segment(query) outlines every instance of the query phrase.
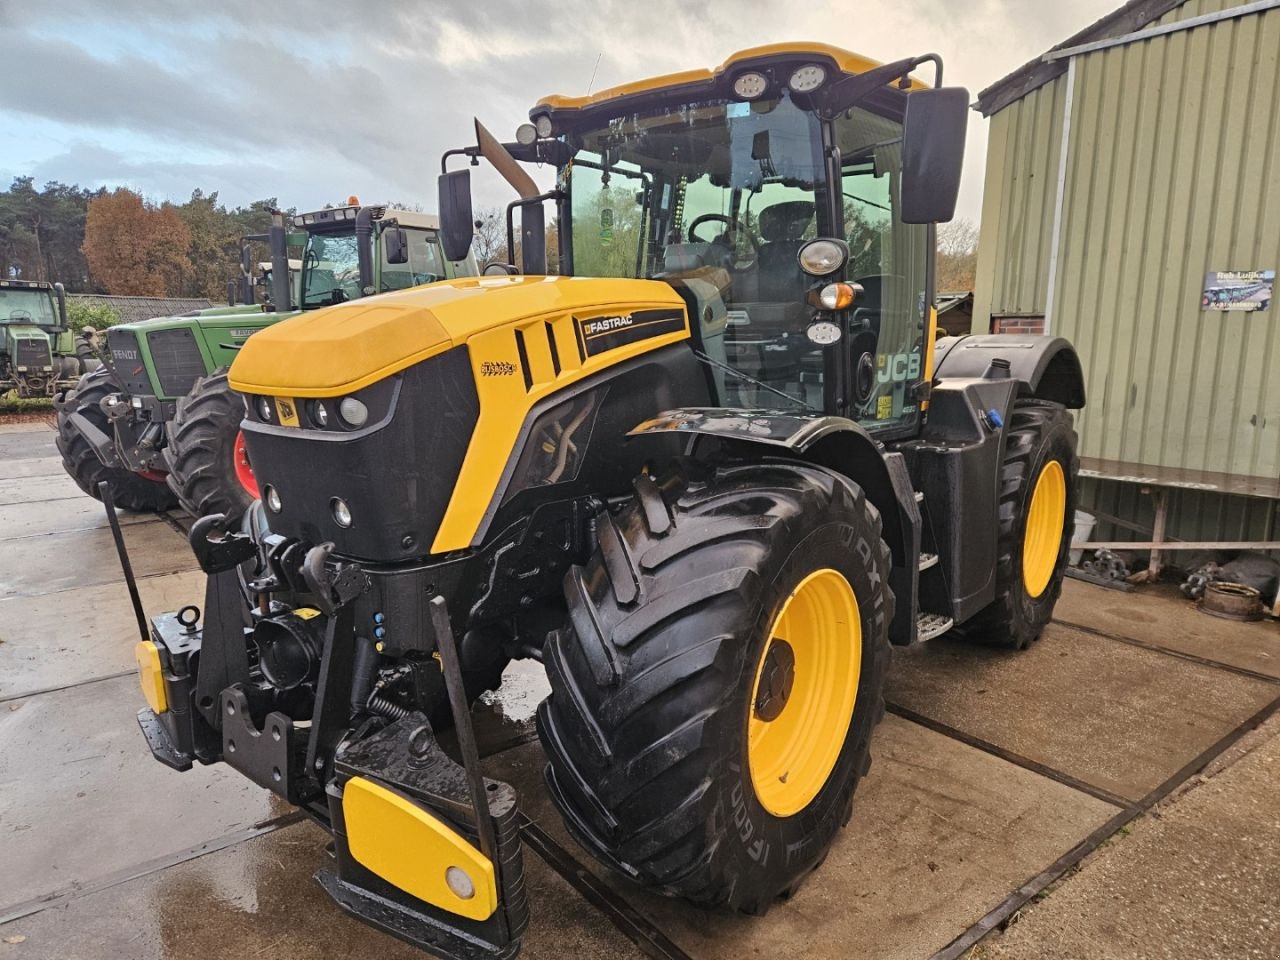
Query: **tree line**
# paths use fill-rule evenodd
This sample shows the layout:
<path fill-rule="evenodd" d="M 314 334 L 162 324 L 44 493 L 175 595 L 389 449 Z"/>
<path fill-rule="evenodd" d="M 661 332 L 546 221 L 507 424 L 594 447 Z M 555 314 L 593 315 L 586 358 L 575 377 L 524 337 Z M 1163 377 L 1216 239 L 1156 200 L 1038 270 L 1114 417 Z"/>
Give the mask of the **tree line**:
<path fill-rule="evenodd" d="M 0 195 L 0 278 L 62 282 L 69 292 L 144 296 L 205 297 L 216 302 L 225 297 L 227 280 L 239 275 L 239 237 L 266 232 L 278 199 L 270 198 L 231 208 L 219 202 L 218 194 L 195 189 L 186 203 L 154 202 L 127 188 L 84 188 L 52 181 L 37 189 L 32 177 L 18 177 Z"/>

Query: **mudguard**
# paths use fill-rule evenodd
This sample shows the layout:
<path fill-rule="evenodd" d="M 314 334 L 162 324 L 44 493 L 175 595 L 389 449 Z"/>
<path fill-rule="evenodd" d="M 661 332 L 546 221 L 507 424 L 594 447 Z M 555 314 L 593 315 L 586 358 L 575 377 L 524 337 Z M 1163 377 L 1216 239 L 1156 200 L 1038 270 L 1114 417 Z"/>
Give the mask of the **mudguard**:
<path fill-rule="evenodd" d="M 896 615 L 890 627 L 890 638 L 896 643 L 910 643 L 913 635 L 917 564 L 920 546 L 920 513 L 903 454 L 889 451 L 856 422 L 843 417 L 763 409 L 713 408 L 676 408 L 632 428 L 628 436 L 677 433 L 756 443 L 774 448 L 776 452 L 832 469 L 857 483 L 881 514 L 883 538 L 892 552 L 891 585 L 898 599 Z"/>
<path fill-rule="evenodd" d="M 1008 361 L 1010 378 L 1020 381 L 1019 395 L 1057 402 L 1070 409 L 1081 409 L 1086 403 L 1084 380 L 1079 359 L 1071 343 L 1062 337 L 1007 334 L 987 334 L 941 338 L 935 346 L 934 379 L 966 379 L 981 378 L 993 359 Z"/>

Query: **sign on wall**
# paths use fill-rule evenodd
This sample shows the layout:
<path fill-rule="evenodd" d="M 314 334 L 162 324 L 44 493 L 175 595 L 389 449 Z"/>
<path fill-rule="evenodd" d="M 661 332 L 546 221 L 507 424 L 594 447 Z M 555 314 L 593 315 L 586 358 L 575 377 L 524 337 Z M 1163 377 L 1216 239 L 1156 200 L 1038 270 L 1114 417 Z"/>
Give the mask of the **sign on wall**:
<path fill-rule="evenodd" d="M 1202 298 L 1202 310 L 1231 311 L 1254 311 L 1267 310 L 1270 304 L 1276 276 L 1276 270 L 1260 270 L 1256 271 L 1224 271 L 1207 273 Z"/>

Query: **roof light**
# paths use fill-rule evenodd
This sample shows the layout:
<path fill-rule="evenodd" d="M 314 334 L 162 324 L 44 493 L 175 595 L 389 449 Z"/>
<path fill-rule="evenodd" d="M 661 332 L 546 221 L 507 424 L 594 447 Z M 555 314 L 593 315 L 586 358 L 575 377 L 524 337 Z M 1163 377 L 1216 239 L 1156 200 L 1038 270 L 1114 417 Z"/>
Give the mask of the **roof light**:
<path fill-rule="evenodd" d="M 761 96 L 766 90 L 768 86 L 768 81 L 764 74 L 756 71 L 749 71 L 738 75 L 733 82 L 734 93 L 741 98 L 747 100 L 753 100 Z"/>
<path fill-rule="evenodd" d="M 534 119 L 534 124 L 538 137 L 546 139 L 553 135 L 553 127 L 550 115 L 542 114 Z"/>
<path fill-rule="evenodd" d="M 360 206 L 359 198 L 355 195 L 350 195 L 347 199 L 346 203 L 348 206 L 352 206 L 356 207 Z"/>
<path fill-rule="evenodd" d="M 530 123 L 521 123 L 516 131 L 516 141 L 522 145 L 532 145 L 536 140 L 538 135 L 534 124 Z"/>
<path fill-rule="evenodd" d="M 789 85 L 792 91 L 800 93 L 807 93 L 817 89 L 826 81 L 826 71 L 824 67 L 818 64 L 805 64 L 795 69 L 791 75 Z"/>

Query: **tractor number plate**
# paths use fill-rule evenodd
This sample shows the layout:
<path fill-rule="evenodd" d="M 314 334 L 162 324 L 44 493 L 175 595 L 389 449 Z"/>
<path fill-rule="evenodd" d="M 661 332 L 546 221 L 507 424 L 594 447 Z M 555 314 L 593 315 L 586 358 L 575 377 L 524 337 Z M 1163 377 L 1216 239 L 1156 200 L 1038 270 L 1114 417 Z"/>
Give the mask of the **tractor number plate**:
<path fill-rule="evenodd" d="M 275 404 L 280 425 L 288 427 L 300 427 L 297 410 L 293 400 L 286 398 L 275 398 Z"/>

